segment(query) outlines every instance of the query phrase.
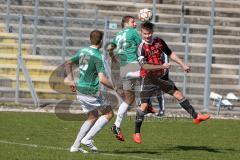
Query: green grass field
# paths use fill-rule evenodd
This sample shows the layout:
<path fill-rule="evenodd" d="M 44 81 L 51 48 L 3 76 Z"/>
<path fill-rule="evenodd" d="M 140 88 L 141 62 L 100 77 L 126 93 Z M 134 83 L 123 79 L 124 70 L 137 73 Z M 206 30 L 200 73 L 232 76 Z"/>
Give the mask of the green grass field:
<path fill-rule="evenodd" d="M 72 144 L 82 122 L 76 121 L 63 121 L 56 117 L 55 114 L 37 113 L 24 113 L 0 112 L 0 160 L 91 160 L 101 160 L 105 159 L 112 160 L 157 160 L 207 160 L 236 160 L 240 158 L 240 120 L 213 120 L 197 125 L 193 124 L 190 119 L 174 119 L 170 118 L 160 119 L 147 119 L 142 128 L 142 133 L 143 143 L 139 145 L 132 142 L 132 134 L 134 130 L 134 119 L 127 117 L 122 126 L 126 141 L 124 142 L 118 142 L 110 131 L 110 127 L 113 121 L 107 126 L 100 133 L 95 139 L 95 143 L 101 152 L 97 153 L 82 154 L 80 153 L 71 153 L 67 150 Z"/>

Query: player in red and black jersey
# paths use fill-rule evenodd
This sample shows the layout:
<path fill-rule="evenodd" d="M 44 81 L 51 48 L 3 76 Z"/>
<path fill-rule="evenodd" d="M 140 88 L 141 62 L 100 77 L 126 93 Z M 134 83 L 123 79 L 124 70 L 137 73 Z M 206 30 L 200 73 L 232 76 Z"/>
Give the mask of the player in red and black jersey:
<path fill-rule="evenodd" d="M 152 43 L 147 45 L 145 41 L 143 40 L 139 46 L 138 49 L 138 58 L 141 64 L 153 64 L 157 65 L 161 64 L 168 63 L 168 58 L 170 55 L 172 51 L 171 51 L 163 40 L 157 37 L 152 39 Z M 142 68 L 141 68 L 140 72 L 140 76 L 143 77 L 144 77 L 148 74 L 159 77 L 168 77 L 168 72 L 169 70 L 167 68 L 163 69 L 148 71 Z M 148 102 L 148 104 L 152 104 L 151 103 L 151 99 L 148 97 L 155 97 L 158 99 L 159 103 L 159 110 L 157 115 L 161 116 L 162 115 L 164 114 L 164 100 L 162 91 L 160 92 L 156 90 L 156 92 L 155 94 L 151 93 L 151 96 L 147 96 Z M 147 57 L 147 59 L 143 58 L 146 57 Z M 149 105 L 148 106 L 149 109 Z"/>
<path fill-rule="evenodd" d="M 157 37 L 153 38 L 153 29 L 154 25 L 150 22 L 144 22 L 141 26 L 142 43 L 138 46 L 138 59 L 141 66 L 141 91 L 140 95 L 141 99 L 141 106 L 137 109 L 136 116 L 135 129 L 135 133 L 132 139 L 137 143 L 141 143 L 140 129 L 143 121 L 144 120 L 144 116 L 148 107 L 148 102 L 149 98 L 156 94 L 158 91 L 160 95 L 162 91 L 171 95 L 175 97 L 178 102 L 193 118 L 194 123 L 198 124 L 202 121 L 209 119 L 210 115 L 203 115 L 195 112 L 194 108 L 192 106 L 179 89 L 175 86 L 174 82 L 170 80 L 168 75 L 168 71 L 171 66 L 171 64 L 166 61 L 164 57 L 168 57 L 175 62 L 180 65 L 185 72 L 190 72 L 190 67 L 184 63 L 176 54 L 176 53 L 171 51 L 167 45 L 161 38 Z"/>
<path fill-rule="evenodd" d="M 153 38 L 152 37 L 151 43 L 147 43 L 144 39 L 141 43 L 138 48 L 138 58 L 140 63 L 143 64 L 159 65 L 163 65 L 164 63 L 168 63 L 168 58 L 171 54 L 172 52 L 168 47 L 166 43 L 161 39 L 157 37 Z M 152 70 L 144 69 L 142 66 L 140 74 L 142 76 L 140 77 L 152 76 L 157 77 L 161 77 L 168 74 L 168 68 L 159 68 L 155 70 L 154 69 Z M 147 66 L 148 65 L 144 66 L 147 67 Z"/>

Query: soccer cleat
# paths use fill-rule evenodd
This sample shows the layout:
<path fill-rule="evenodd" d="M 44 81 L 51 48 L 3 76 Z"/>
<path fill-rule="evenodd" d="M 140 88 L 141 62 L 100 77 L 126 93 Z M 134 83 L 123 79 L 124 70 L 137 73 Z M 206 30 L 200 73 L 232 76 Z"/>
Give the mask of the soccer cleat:
<path fill-rule="evenodd" d="M 88 140 L 82 139 L 81 144 L 82 144 L 88 147 L 91 151 L 96 152 L 98 151 L 97 147 L 95 145 L 94 147 L 93 140 Z"/>
<path fill-rule="evenodd" d="M 152 107 L 153 106 L 149 104 L 147 109 L 147 113 L 156 113 L 156 110 Z"/>
<path fill-rule="evenodd" d="M 133 135 L 133 139 L 135 143 L 141 144 L 141 137 L 140 133 L 136 133 Z"/>
<path fill-rule="evenodd" d="M 70 152 L 76 152 L 87 153 L 89 152 L 80 147 L 79 148 L 75 148 L 73 145 L 70 149 Z"/>
<path fill-rule="evenodd" d="M 200 114 L 200 112 L 197 116 L 197 118 L 193 119 L 193 121 L 195 124 L 199 124 L 201 121 L 205 121 L 209 119 L 210 117 L 210 115 L 204 114 Z"/>
<path fill-rule="evenodd" d="M 120 141 L 124 141 L 124 138 L 120 128 L 115 126 L 114 124 L 111 128 L 111 131 L 115 134 L 116 138 Z"/>

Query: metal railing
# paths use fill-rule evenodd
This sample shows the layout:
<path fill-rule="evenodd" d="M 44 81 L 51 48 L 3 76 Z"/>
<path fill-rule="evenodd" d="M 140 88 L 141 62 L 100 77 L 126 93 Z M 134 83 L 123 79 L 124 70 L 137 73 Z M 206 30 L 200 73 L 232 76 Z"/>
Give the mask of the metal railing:
<path fill-rule="evenodd" d="M 77 22 L 76 25 L 80 24 L 81 23 L 92 23 L 94 27 L 95 26 L 103 26 L 101 27 L 103 30 L 104 26 L 104 20 L 94 19 L 77 18 L 69 17 L 66 16 L 66 13 L 65 15 L 66 17 L 50 16 L 49 17 L 45 16 L 39 16 L 23 15 L 24 22 L 25 21 L 30 21 L 30 23 L 33 23 L 33 28 L 32 44 L 29 45 L 32 47 L 32 54 L 35 55 L 36 55 L 37 49 L 39 44 L 37 40 L 37 36 L 38 37 L 40 33 L 38 35 L 38 28 L 42 27 L 39 25 L 37 25 L 39 20 L 40 21 L 54 22 L 58 22 L 61 24 L 63 24 L 62 31 L 62 35 L 58 35 L 63 37 L 61 39 L 62 43 L 58 46 L 61 46 L 61 52 L 60 56 L 64 59 L 66 55 L 66 45 L 67 31 L 68 29 L 67 24 L 70 22 Z M 14 14 L 9 15 L 5 14 L 0 14 L 0 17 L 8 19 L 17 21 L 18 17 L 18 15 Z M 37 21 L 36 19 L 37 17 Z"/>
<path fill-rule="evenodd" d="M 99 13 L 98 8 L 92 9 L 94 10 L 88 11 L 94 13 L 94 19 L 91 20 L 78 18 L 72 17 L 67 17 L 68 13 L 68 8 L 69 8 L 67 0 L 63 0 L 63 4 L 64 8 L 63 16 L 60 17 L 56 16 L 40 16 L 39 13 L 39 0 L 35 0 L 34 12 L 34 16 L 30 15 L 24 15 L 24 20 L 29 20 L 33 22 L 33 29 L 32 48 L 32 54 L 35 55 L 37 54 L 37 46 L 38 42 L 37 41 L 39 33 L 38 35 L 39 20 L 40 22 L 41 20 L 48 21 L 62 21 L 63 30 L 62 35 L 62 46 L 61 53 L 62 59 L 64 59 L 66 51 L 66 49 L 67 25 L 68 23 L 75 20 L 76 21 L 85 22 L 87 21 L 93 23 L 95 29 L 96 28 L 97 28 L 99 23 L 101 25 L 99 21 Z M 6 0 L 6 10 L 6 14 L 1 14 L 0 17 L 4 17 L 5 19 L 6 27 L 6 31 L 9 32 L 12 27 L 11 25 L 10 27 L 10 21 L 14 19 L 16 20 L 18 16 L 18 15 L 10 13 L 11 0 Z M 104 21 L 101 23 L 104 24 Z"/>
<path fill-rule="evenodd" d="M 184 16 L 186 12 L 185 11 L 185 0 L 181 0 L 181 11 L 180 24 L 181 24 L 180 27 L 181 25 L 180 30 L 181 40 L 183 43 L 183 34 L 184 30 L 183 32 L 184 27 L 183 29 L 184 21 Z"/>
<path fill-rule="evenodd" d="M 37 33 L 38 29 L 37 31 L 38 23 L 39 9 L 39 0 L 35 0 L 34 17 L 35 15 L 34 20 L 34 26 L 33 39 L 32 46 L 33 44 L 32 50 L 32 54 L 35 55 L 36 55 L 36 50 L 37 38 L 38 34 Z"/>
<path fill-rule="evenodd" d="M 208 43 L 207 47 L 206 60 L 205 77 L 204 90 L 204 109 L 207 110 L 209 109 L 209 99 L 210 93 L 211 89 L 210 91 L 211 77 L 211 72 L 212 56 L 212 48 L 213 32 L 213 26 L 210 25 L 208 28 L 207 45 Z"/>
<path fill-rule="evenodd" d="M 210 23 L 208 27 L 207 38 L 207 43 L 206 60 L 205 76 L 204 91 L 204 100 L 203 105 L 205 110 L 209 110 L 209 98 L 211 90 L 211 68 L 212 60 L 213 42 L 213 32 L 214 28 L 215 10 L 215 0 L 212 0 L 211 7 L 211 18 Z"/>
<path fill-rule="evenodd" d="M 187 24 L 186 26 L 185 41 L 184 57 L 184 60 L 185 64 L 188 64 L 188 58 L 189 50 L 189 46 L 190 30 L 190 24 Z M 183 84 L 183 94 L 186 95 L 187 91 L 186 92 L 187 88 L 186 86 L 187 82 L 187 77 L 186 73 L 184 73 L 184 77 L 183 82 L 184 86 Z M 182 28 L 182 25 L 181 26 Z"/>
<path fill-rule="evenodd" d="M 24 64 L 24 61 L 22 57 L 22 33 L 23 17 L 21 14 L 19 17 L 19 26 L 18 41 L 18 45 L 17 62 L 16 79 L 16 83 L 15 98 L 15 102 L 18 103 L 19 101 L 19 90 L 20 86 L 19 79 L 19 75 L 20 69 L 21 69 L 24 75 L 24 77 L 27 83 L 29 89 L 35 106 L 38 107 L 39 105 L 39 99 L 35 90 L 30 76 L 27 69 Z"/>

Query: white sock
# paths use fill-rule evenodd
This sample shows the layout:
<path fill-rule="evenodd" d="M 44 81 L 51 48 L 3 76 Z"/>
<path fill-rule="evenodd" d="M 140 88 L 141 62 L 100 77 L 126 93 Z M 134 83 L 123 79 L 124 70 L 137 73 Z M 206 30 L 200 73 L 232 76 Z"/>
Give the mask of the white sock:
<path fill-rule="evenodd" d="M 73 147 L 78 148 L 80 147 L 80 143 L 84 136 L 86 135 L 93 125 L 94 124 L 90 121 L 89 120 L 85 121 L 81 127 L 76 139 L 73 145 Z"/>
<path fill-rule="evenodd" d="M 103 115 L 102 116 L 98 118 L 98 119 L 92 127 L 84 138 L 84 140 L 91 140 L 104 126 L 109 122 L 107 118 Z"/>
<path fill-rule="evenodd" d="M 114 124 L 117 125 L 115 126 L 120 128 L 121 123 L 128 109 L 128 106 L 130 106 L 126 103 L 124 102 L 123 101 L 119 107 L 119 110 L 118 111 L 116 120 Z"/>

